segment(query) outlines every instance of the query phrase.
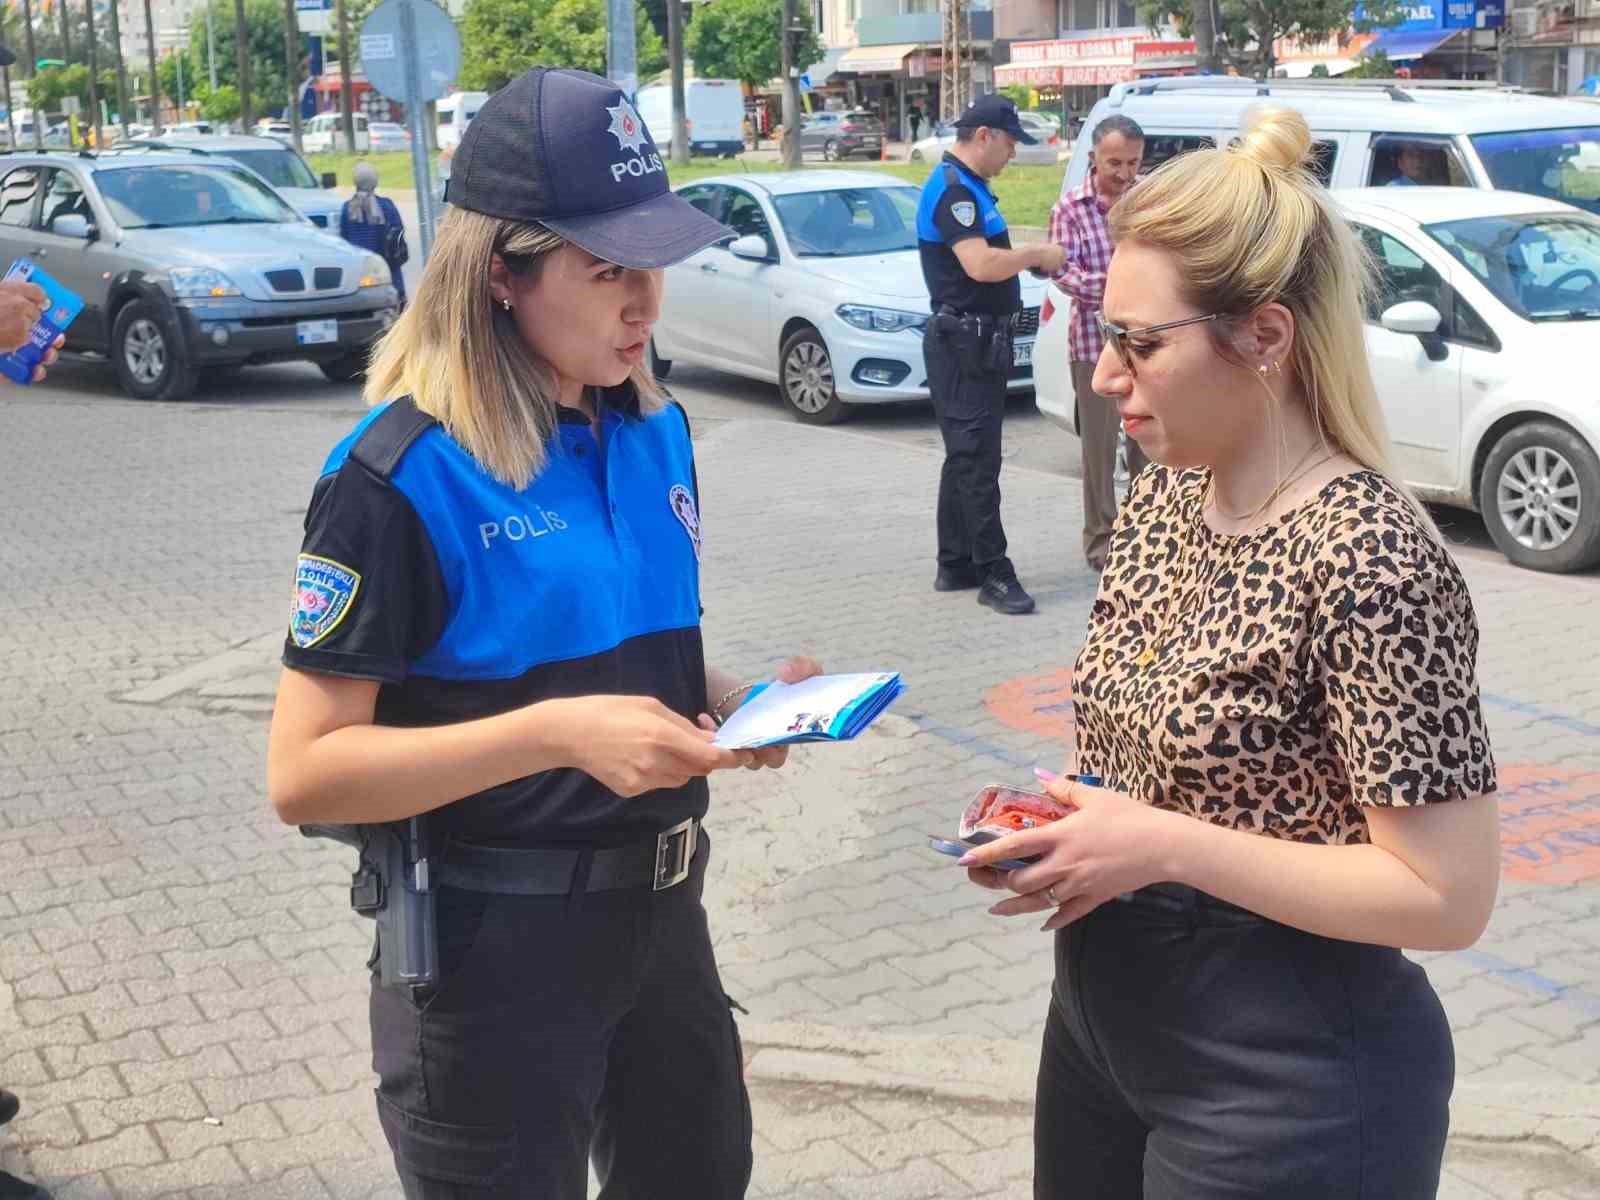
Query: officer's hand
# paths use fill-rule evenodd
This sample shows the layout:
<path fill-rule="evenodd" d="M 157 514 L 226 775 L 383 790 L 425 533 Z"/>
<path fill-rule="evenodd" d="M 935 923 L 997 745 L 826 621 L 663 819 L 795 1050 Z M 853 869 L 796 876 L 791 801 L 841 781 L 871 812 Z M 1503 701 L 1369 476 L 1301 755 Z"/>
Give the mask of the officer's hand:
<path fill-rule="evenodd" d="M 37 284 L 18 280 L 0 283 L 0 352 L 12 352 L 27 343 L 37 320 L 48 309 L 49 301 L 45 292 Z"/>
<path fill-rule="evenodd" d="M 817 661 L 807 656 L 798 656 L 788 659 L 776 673 L 776 681 L 792 684 L 823 674 L 823 669 Z M 763 747 L 749 752 L 750 761 L 745 764 L 749 770 L 758 770 L 763 768 L 778 769 L 786 764 L 789 746 L 783 745 Z M 716 727 L 715 721 L 708 715 L 701 715 L 700 724 L 703 729 L 715 731 Z"/>
<path fill-rule="evenodd" d="M 565 719 L 562 741 L 571 749 L 570 762 L 620 796 L 631 797 L 662 788 L 675 788 L 718 769 L 748 765 L 753 757 L 747 752 L 730 751 L 712 745 L 713 734 L 699 728 L 651 696 L 587 696 L 560 702 Z"/>
<path fill-rule="evenodd" d="M 1066 263 L 1066 250 L 1064 246 L 1054 243 L 1040 243 L 1036 247 L 1035 269 L 1052 276 L 1063 270 Z"/>

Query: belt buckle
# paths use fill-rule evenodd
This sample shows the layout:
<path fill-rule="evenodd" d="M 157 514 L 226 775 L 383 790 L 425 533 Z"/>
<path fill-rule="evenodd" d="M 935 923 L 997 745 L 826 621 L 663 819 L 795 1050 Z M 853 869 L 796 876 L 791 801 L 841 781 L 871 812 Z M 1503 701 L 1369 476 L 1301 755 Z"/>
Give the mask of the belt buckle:
<path fill-rule="evenodd" d="M 672 888 L 687 878 L 697 844 L 698 821 L 690 818 L 658 834 L 657 840 L 653 890 L 660 891 Z"/>

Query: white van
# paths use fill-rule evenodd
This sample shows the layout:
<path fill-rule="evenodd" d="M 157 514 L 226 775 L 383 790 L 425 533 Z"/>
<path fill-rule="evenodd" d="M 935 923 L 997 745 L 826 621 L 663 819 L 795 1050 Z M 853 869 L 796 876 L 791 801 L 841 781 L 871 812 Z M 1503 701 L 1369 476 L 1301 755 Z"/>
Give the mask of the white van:
<path fill-rule="evenodd" d="M 458 145 L 466 129 L 489 97 L 489 93 L 478 91 L 452 93 L 436 102 L 436 129 L 437 145 L 440 150 L 453 149 Z"/>
<path fill-rule="evenodd" d="M 741 86 L 737 80 L 691 80 L 685 84 L 685 111 L 690 152 L 732 158 L 744 150 L 743 126 L 745 107 Z M 670 150 L 672 121 L 671 88 L 666 84 L 656 84 L 639 90 L 636 108 L 662 151 Z"/>
<path fill-rule="evenodd" d="M 342 113 L 335 111 L 318 114 L 304 125 L 302 131 L 302 147 L 306 154 L 343 151 L 344 147 L 344 138 Z M 370 149 L 370 137 L 367 114 L 357 112 L 353 113 L 355 148 L 356 153 L 367 153 Z"/>

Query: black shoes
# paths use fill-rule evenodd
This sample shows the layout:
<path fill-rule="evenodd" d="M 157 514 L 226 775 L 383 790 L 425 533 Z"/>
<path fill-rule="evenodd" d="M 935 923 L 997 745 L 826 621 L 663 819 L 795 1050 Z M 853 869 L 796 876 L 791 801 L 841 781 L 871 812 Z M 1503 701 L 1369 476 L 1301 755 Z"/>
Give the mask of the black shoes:
<path fill-rule="evenodd" d="M 20 1102 L 18 1096 L 0 1087 L 0 1125 L 6 1124 L 15 1118 L 20 1109 Z"/>
<path fill-rule="evenodd" d="M 42 1188 L 4 1171 L 0 1171 L 0 1200 L 50 1200 L 49 1193 Z M 0 1126 L 8 1123 L 16 1116 L 21 1104 L 15 1094 L 0 1088 Z"/>
<path fill-rule="evenodd" d="M 1034 612 L 1035 602 L 1015 577 L 1003 578 L 992 577 L 982 584 L 977 597 L 978 603 L 1005 615 L 1021 615 Z"/>
<path fill-rule="evenodd" d="M 976 571 L 971 567 L 959 567 L 949 568 L 940 566 L 937 571 L 934 586 L 935 592 L 946 592 L 977 589 L 980 583 Z"/>

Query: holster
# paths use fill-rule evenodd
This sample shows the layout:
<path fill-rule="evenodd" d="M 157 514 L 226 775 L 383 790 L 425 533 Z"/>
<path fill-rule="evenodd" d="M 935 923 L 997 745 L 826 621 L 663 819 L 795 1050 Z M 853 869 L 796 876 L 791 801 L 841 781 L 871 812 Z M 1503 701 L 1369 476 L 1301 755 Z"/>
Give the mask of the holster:
<path fill-rule="evenodd" d="M 438 983 L 436 896 L 430 877 L 430 851 L 426 815 L 402 821 L 361 825 L 301 825 L 303 836 L 330 838 L 358 849 L 360 858 L 350 884 L 351 909 L 378 922 L 380 982 L 385 987 L 428 987 Z"/>
<path fill-rule="evenodd" d="M 943 309 L 932 318 L 931 328 L 934 333 L 950 342 L 956 351 L 962 375 L 973 378 L 1009 373 L 1012 366 L 1015 316 L 996 317 L 989 314 L 957 312 Z"/>

